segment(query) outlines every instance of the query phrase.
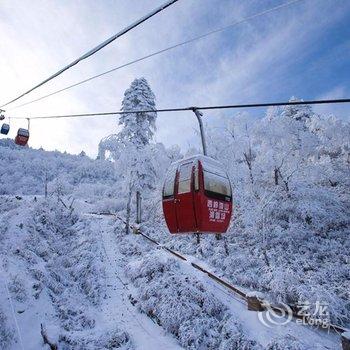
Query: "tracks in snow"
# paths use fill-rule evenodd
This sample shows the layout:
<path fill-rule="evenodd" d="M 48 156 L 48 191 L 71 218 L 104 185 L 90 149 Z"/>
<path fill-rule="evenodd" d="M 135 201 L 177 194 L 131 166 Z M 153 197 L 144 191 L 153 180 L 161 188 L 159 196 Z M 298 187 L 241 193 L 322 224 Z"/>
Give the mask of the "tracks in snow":
<path fill-rule="evenodd" d="M 145 315 L 137 311 L 130 301 L 129 296 L 132 292 L 132 287 L 128 284 L 124 278 L 124 270 L 125 262 L 120 253 L 118 252 L 116 238 L 110 225 L 107 220 L 102 218 L 95 220 L 91 220 L 91 224 L 95 232 L 100 234 L 102 247 L 105 253 L 107 282 L 106 285 L 106 298 L 103 303 L 102 308 L 102 314 L 101 319 L 96 323 L 100 323 L 100 327 L 104 327 L 106 324 L 111 325 L 117 325 L 123 330 L 128 332 L 136 349 L 149 350 L 159 349 L 176 350 L 182 349 L 173 337 L 166 334 L 164 330 Z"/>

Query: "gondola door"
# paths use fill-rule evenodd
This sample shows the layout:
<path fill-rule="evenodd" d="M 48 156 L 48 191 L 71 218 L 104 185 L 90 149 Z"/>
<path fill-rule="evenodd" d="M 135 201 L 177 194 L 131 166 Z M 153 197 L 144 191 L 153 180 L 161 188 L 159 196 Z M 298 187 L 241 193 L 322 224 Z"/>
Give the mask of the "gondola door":
<path fill-rule="evenodd" d="M 177 182 L 175 198 L 176 215 L 177 219 L 178 227 L 178 232 L 194 232 L 197 230 L 196 223 L 194 208 L 193 187 L 192 181 L 193 177 L 193 161 L 183 164 L 179 168 L 179 173 L 177 178 Z"/>
<path fill-rule="evenodd" d="M 174 167 L 170 168 L 167 174 L 164 185 L 163 190 L 163 198 L 162 202 L 164 215 L 168 228 L 171 233 L 178 233 L 178 227 L 176 215 L 176 208 L 175 189 L 175 185 L 177 177 L 177 166 Z"/>

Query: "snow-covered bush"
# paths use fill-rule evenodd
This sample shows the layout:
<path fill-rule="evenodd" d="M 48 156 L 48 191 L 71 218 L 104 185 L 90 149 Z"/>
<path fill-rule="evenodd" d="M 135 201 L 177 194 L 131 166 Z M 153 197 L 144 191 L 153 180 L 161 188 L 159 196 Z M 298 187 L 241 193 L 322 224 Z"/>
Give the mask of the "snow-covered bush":
<path fill-rule="evenodd" d="M 181 345 L 187 349 L 227 349 L 231 348 L 250 349 L 259 349 L 258 345 L 246 339 L 243 334 L 240 325 L 232 319 L 224 305 L 210 293 L 200 281 L 189 275 L 184 275 L 175 259 L 157 255 L 153 252 L 140 259 L 129 263 L 126 269 L 126 274 L 132 281 L 137 289 L 137 304 L 139 309 L 153 319 L 166 330 L 174 335 L 179 341 Z"/>
<path fill-rule="evenodd" d="M 61 336 L 59 340 L 62 348 L 62 350 L 96 350 L 94 349 L 105 350 L 117 349 L 124 350 L 131 350 L 134 348 L 131 340 L 128 334 L 118 329 L 113 330 L 104 332 L 103 334 L 97 337 L 89 337 L 83 336 L 77 337 L 73 337 L 68 333 Z"/>
<path fill-rule="evenodd" d="M 25 147 L 16 146 L 13 141 L 6 139 L 0 139 L 0 195 L 9 194 L 24 195 L 33 194 L 45 194 L 45 185 L 50 184 L 57 189 L 58 184 L 67 191 L 71 191 L 81 184 L 97 184 L 110 186 L 115 184 L 117 179 L 115 173 L 114 166 L 111 162 L 98 160 L 96 161 L 89 158 L 76 155 L 71 155 L 57 151 L 51 152 L 45 151 L 41 149 L 37 150 Z"/>
<path fill-rule="evenodd" d="M 296 338 L 288 334 L 287 335 L 279 337 L 270 341 L 266 348 L 266 350 L 308 350 L 310 346 L 306 345 Z"/>
<path fill-rule="evenodd" d="M 12 298 L 20 302 L 25 302 L 27 299 L 27 293 L 23 279 L 21 278 L 17 275 L 14 275 L 16 276 L 11 277 L 9 281 L 8 288 Z"/>
<path fill-rule="evenodd" d="M 98 305 L 103 295 L 104 286 L 101 282 L 104 274 L 102 262 L 101 247 L 88 226 L 69 208 L 65 208 L 61 202 L 50 200 L 36 205 L 33 214 L 33 219 L 29 221 L 29 237 L 25 242 L 25 246 L 46 262 L 45 271 L 41 270 L 39 266 L 34 265 L 31 269 L 32 274 L 41 283 L 43 278 L 52 294 L 52 298 L 57 300 L 60 311 L 65 318 L 65 310 L 72 314 L 70 310 L 75 308 L 75 295 L 79 298 L 83 294 L 86 301 L 94 305 Z M 92 323 L 84 315 L 83 308 L 76 311 L 77 318 L 72 323 L 77 328 L 80 319 L 83 325 Z M 69 300 L 71 304 L 66 308 L 64 304 Z"/>
<path fill-rule="evenodd" d="M 0 348 L 4 350 L 9 349 L 14 339 L 13 333 L 14 335 L 15 330 L 8 325 L 8 322 L 7 317 L 4 313 L 2 309 L 0 307 Z"/>
<path fill-rule="evenodd" d="M 0 198 L 0 215 L 1 221 L 6 220 L 7 224 L 3 234 L 3 239 L 0 243 L 0 256 L 7 275 L 9 291 L 13 301 L 19 310 L 24 310 L 25 314 L 39 310 L 42 316 L 34 316 L 41 322 L 47 322 L 57 330 L 49 334 L 49 338 L 53 333 L 57 339 L 61 339 L 58 346 L 65 349 L 75 349 L 78 347 L 69 344 L 78 344 L 85 337 L 91 339 L 91 344 L 100 340 L 101 350 L 115 344 L 121 348 L 130 342 L 128 336 L 116 329 L 112 332 L 108 327 L 102 333 L 96 326 L 96 316 L 105 295 L 106 283 L 102 249 L 99 237 L 92 230 L 88 221 L 81 219 L 73 209 L 64 204 L 65 198 L 60 201 L 54 198 L 40 198 L 35 201 L 31 199 Z M 40 338 L 40 324 L 27 325 L 33 334 L 33 338 Z M 2 328 L 4 333 L 3 338 L 7 340 L 5 324 Z M 0 323 L 4 323 L 4 317 L 0 319 Z M 17 205 L 9 205 L 15 201 Z"/>

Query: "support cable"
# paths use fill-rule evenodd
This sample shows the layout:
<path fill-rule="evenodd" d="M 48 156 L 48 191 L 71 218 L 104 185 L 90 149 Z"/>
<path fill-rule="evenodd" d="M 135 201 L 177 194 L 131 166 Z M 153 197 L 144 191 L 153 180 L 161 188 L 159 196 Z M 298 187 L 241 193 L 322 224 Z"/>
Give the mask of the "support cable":
<path fill-rule="evenodd" d="M 13 99 L 4 104 L 0 108 L 1 108 L 10 104 L 18 100 L 51 80 L 55 78 L 67 70 L 78 64 L 80 62 L 88 58 L 93 55 L 100 50 L 131 30 L 149 19 L 158 13 L 162 11 L 173 4 L 179 0 L 169 0 L 162 5 L 158 7 L 153 10 L 148 14 L 142 17 L 138 20 L 134 22 L 103 42 L 87 52 L 83 55 L 72 62 L 43 81 L 36 85 L 32 88 Z"/>
<path fill-rule="evenodd" d="M 254 108 L 280 106 L 303 105 L 333 104 L 346 103 L 350 103 L 350 98 L 346 98 L 342 99 L 313 100 L 299 101 L 278 102 L 258 103 L 246 104 L 224 105 L 205 106 L 197 107 L 184 107 L 174 108 L 154 109 L 144 110 L 122 111 L 108 112 L 86 113 L 78 114 L 56 115 L 41 116 L 25 117 L 12 117 L 12 119 L 28 119 L 32 120 L 37 119 L 49 119 L 72 118 L 87 117 L 104 116 L 108 116 L 121 115 L 135 113 L 147 113 L 154 112 L 158 113 L 167 112 L 175 112 L 201 110 L 229 109 Z"/>
<path fill-rule="evenodd" d="M 248 21 L 283 8 L 304 0 L 293 0 L 252 15 L 239 20 L 223 27 L 220 27 L 216 29 L 171 46 L 136 59 L 98 74 L 77 82 L 72 84 L 68 86 L 54 91 L 50 93 L 37 98 L 14 107 L 9 110 L 15 109 L 34 103 L 52 96 L 72 88 L 83 84 L 90 81 L 126 67 L 158 55 L 182 46 L 189 44 L 217 33 L 222 32 L 233 27 Z"/>

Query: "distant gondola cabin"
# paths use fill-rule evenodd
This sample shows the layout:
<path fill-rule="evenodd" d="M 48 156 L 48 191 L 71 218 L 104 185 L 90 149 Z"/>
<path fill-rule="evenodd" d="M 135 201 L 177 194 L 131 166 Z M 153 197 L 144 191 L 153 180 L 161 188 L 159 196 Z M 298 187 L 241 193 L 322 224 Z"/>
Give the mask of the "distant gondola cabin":
<path fill-rule="evenodd" d="M 230 222 L 232 211 L 232 194 L 230 182 L 226 173 L 220 163 L 209 157 L 198 155 L 180 161 L 172 164 L 169 169 L 166 177 L 163 189 L 163 198 L 162 202 L 164 215 L 170 233 L 223 233 L 227 231 Z"/>
<path fill-rule="evenodd" d="M 3 125 L 2 123 L 1 131 L 0 129 L 1 134 L 7 135 L 9 133 L 10 129 L 10 125 L 5 123 Z"/>
<path fill-rule="evenodd" d="M 26 146 L 29 139 L 29 130 L 21 128 L 20 128 L 17 133 L 17 135 L 15 139 L 15 143 L 18 145 L 22 146 Z"/>

